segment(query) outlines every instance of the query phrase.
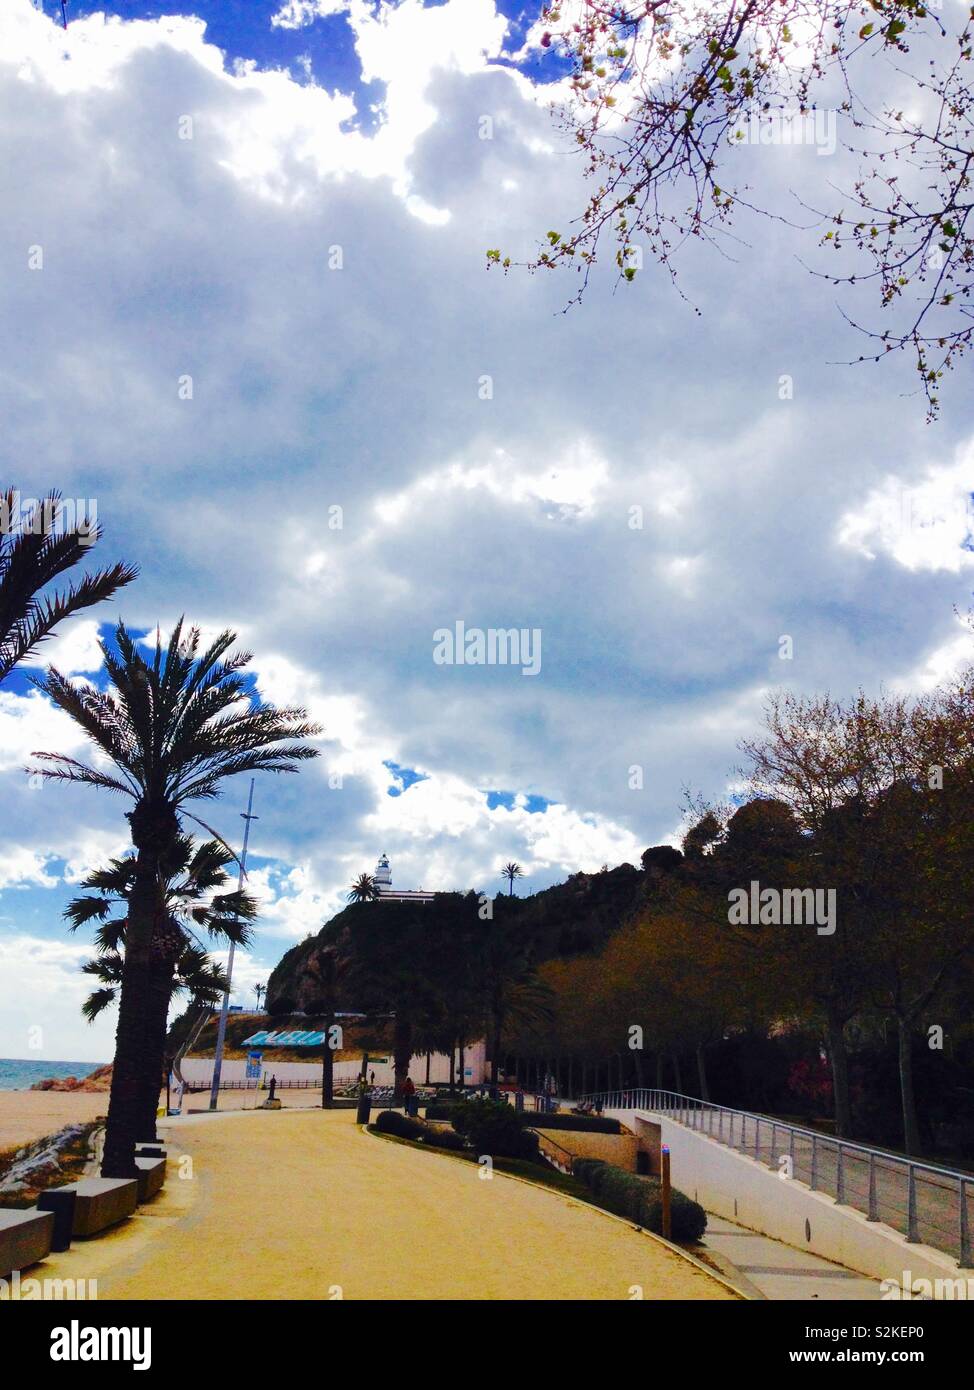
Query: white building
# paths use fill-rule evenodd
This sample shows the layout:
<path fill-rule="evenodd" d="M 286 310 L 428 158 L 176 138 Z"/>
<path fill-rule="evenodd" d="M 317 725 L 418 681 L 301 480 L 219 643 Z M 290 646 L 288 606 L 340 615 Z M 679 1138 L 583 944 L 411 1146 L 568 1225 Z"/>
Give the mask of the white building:
<path fill-rule="evenodd" d="M 383 853 L 380 857 L 373 875 L 373 879 L 377 892 L 379 901 L 420 902 L 431 902 L 434 896 L 433 892 L 423 890 L 397 889 L 393 888 L 390 862 L 387 855 Z"/>

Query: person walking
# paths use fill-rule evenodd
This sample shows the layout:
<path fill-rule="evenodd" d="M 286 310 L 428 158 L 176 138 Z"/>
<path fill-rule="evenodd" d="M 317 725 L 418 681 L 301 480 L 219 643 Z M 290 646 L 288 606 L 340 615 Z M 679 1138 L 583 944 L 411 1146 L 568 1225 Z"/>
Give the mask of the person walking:
<path fill-rule="evenodd" d="M 414 1112 L 413 1104 L 414 1106 L 415 1086 L 408 1074 L 402 1086 L 402 1091 L 404 1103 L 404 1113 L 411 1116 Z"/>

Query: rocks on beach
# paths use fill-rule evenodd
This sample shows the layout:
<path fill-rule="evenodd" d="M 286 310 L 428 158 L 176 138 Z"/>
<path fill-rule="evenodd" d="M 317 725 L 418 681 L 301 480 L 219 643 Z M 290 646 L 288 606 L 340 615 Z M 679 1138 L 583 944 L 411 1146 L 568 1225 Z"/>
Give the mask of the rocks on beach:
<path fill-rule="evenodd" d="M 38 1192 L 49 1186 L 72 1180 L 81 1174 L 90 1153 L 93 1123 L 68 1125 L 54 1134 L 45 1136 L 19 1149 L 0 1173 L 0 1205 L 22 1206 L 35 1202 Z"/>
<path fill-rule="evenodd" d="M 71 1076 L 63 1078 L 47 1078 L 35 1083 L 29 1088 L 34 1091 L 79 1092 L 108 1092 L 111 1086 L 112 1064 L 107 1064 L 97 1068 L 86 1076 L 79 1078 Z"/>

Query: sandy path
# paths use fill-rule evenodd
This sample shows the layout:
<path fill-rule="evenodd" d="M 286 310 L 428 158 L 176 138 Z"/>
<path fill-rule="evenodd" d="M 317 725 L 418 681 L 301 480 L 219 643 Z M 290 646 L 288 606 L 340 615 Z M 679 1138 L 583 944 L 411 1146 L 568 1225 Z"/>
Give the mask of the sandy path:
<path fill-rule="evenodd" d="M 635 1284 L 647 1299 L 729 1299 L 730 1290 L 668 1248 L 625 1224 L 548 1191 L 498 1175 L 483 1181 L 475 1165 L 410 1149 L 361 1132 L 351 1111 L 224 1115 L 177 1123 L 169 1131 L 169 1175 L 165 1192 L 123 1230 L 105 1240 L 76 1245 L 66 1256 L 53 1256 L 36 1272 L 63 1277 L 97 1277 L 99 1298 L 245 1299 L 628 1299 Z M 179 1155 L 191 1157 L 194 1176 L 186 1182 L 178 1178 Z"/>
<path fill-rule="evenodd" d="M 53 1133 L 71 1123 L 87 1122 L 107 1113 L 109 1093 L 18 1091 L 0 1091 L 0 1151 L 21 1146 L 31 1141 Z"/>

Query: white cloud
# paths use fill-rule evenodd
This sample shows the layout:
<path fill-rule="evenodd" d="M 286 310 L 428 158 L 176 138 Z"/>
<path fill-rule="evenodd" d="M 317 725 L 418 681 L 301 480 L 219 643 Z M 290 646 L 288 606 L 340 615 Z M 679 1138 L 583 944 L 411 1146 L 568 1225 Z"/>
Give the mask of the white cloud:
<path fill-rule="evenodd" d="M 887 476 L 858 507 L 849 511 L 839 520 L 839 542 L 856 549 L 870 561 L 883 551 L 908 570 L 948 570 L 957 574 L 974 562 L 974 445 L 966 444 L 952 464 L 929 466 L 923 478 L 906 480 L 896 476 Z"/>
<path fill-rule="evenodd" d="M 287 29 L 298 29 L 312 24 L 316 19 L 339 14 L 348 10 L 350 0 L 285 0 L 280 9 L 271 18 L 272 26 Z"/>
<path fill-rule="evenodd" d="M 91 952 L 83 942 L 48 940 L 20 932 L 12 935 L 0 934 L 0 1053 L 5 1056 L 35 1060 L 107 1061 L 114 1055 L 115 1012 L 108 1009 L 94 1025 L 85 1024 L 80 1014 L 81 1003 L 91 990 L 91 980 L 80 973 L 80 966 Z"/>
<path fill-rule="evenodd" d="M 637 855 L 673 833 L 685 787 L 720 796 L 770 687 L 847 691 L 923 670 L 956 636 L 951 611 L 969 586 L 962 525 L 950 509 L 968 486 L 972 412 L 957 393 L 936 430 L 923 427 L 907 365 L 889 361 L 871 378 L 826 364 L 844 356 L 832 305 L 796 263 L 792 232 L 761 222 L 730 264 L 688 248 L 683 284 L 699 318 L 649 269 L 628 287 L 596 271 L 582 306 L 563 314 L 575 279 L 486 270 L 485 249 L 501 245 L 517 259 L 584 205 L 580 169 L 527 78 L 491 65 L 506 29 L 489 0 L 348 9 L 364 78 L 386 84 L 374 134 L 353 128 L 363 94 L 245 65 L 230 69 L 197 20 L 73 18 L 67 35 L 21 0 L 0 9 L 0 109 L 9 132 L 1 175 L 10 270 L 0 285 L 1 468 L 27 491 L 97 497 L 106 535 L 95 555 L 141 561 L 142 575 L 113 605 L 134 630 L 166 628 L 181 611 L 208 631 L 235 626 L 255 653 L 260 691 L 280 703 L 305 702 L 325 727 L 321 760 L 295 777 L 259 778 L 252 855 L 265 906 L 254 970 L 340 907 L 350 879 L 387 850 L 401 885 L 496 889 L 499 863 L 515 857 L 541 882 Z M 71 882 L 40 887 L 66 858 L 68 880 L 125 841 L 124 802 L 87 789 L 29 788 L 21 770 L 37 748 L 80 754 L 85 739 L 37 695 L 0 692 L 0 842 L 15 847 L 19 887 L 3 895 L 0 916 L 56 934 Z M 432 632 L 462 616 L 469 624 L 542 628 L 542 675 L 433 665 Z M 887 516 L 894 487 L 914 489 L 947 517 L 903 540 Z M 59 661 L 90 676 L 93 632 L 86 618 L 58 637 Z M 235 844 L 247 782 L 203 812 Z M 486 790 L 535 793 L 556 803 L 543 814 L 487 807 Z M 428 778 L 391 798 L 389 759 Z M 836 179 L 842 168 L 811 153 L 805 174 Z M 16 271 L 35 243 L 45 246 L 44 272 Z M 795 400 L 777 400 L 781 373 L 794 376 Z M 778 660 L 780 634 L 794 637 L 795 660 Z M 181 375 L 193 375 L 192 400 L 177 395 Z M 643 790 L 629 788 L 631 766 L 643 769 Z M 192 116 L 192 139 L 179 139 L 181 116 Z"/>

